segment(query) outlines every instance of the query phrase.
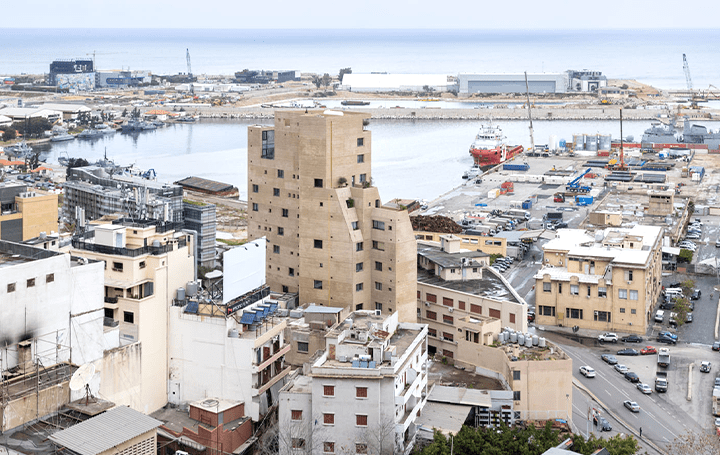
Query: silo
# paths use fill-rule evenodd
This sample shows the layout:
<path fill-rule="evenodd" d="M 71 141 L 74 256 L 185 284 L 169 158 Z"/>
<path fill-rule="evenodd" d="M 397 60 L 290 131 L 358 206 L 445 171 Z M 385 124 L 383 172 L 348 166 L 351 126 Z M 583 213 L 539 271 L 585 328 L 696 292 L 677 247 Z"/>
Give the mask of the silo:
<path fill-rule="evenodd" d="M 598 136 L 596 135 L 586 135 L 585 138 L 585 149 L 589 151 L 597 151 L 598 147 Z"/>
<path fill-rule="evenodd" d="M 608 152 L 611 148 L 611 144 L 612 140 L 611 135 L 600 135 L 599 137 L 598 150 L 608 150 Z"/>
<path fill-rule="evenodd" d="M 525 343 L 525 338 L 524 334 L 518 334 L 518 338 L 517 340 L 519 345 L 524 345 Z"/>
<path fill-rule="evenodd" d="M 581 135 L 580 134 L 576 135 L 573 135 L 573 139 L 574 147 L 575 150 L 585 150 L 585 135 Z"/>

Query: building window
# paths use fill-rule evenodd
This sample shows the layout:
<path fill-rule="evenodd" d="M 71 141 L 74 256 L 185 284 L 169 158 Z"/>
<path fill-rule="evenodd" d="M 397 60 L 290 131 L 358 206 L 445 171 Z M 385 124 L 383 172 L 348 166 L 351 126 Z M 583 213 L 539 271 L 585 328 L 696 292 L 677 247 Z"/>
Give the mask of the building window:
<path fill-rule="evenodd" d="M 382 262 L 376 261 L 375 262 L 375 270 L 378 271 L 382 271 L 383 269 L 383 267 Z"/>
<path fill-rule="evenodd" d="M 562 283 L 558 283 L 558 294 L 562 294 Z"/>
<path fill-rule="evenodd" d="M 513 400 L 516 401 L 520 401 L 521 399 L 521 392 L 519 391 L 513 391 Z"/>
<path fill-rule="evenodd" d="M 428 328 L 428 335 L 433 337 L 437 337 L 437 333 L 436 329 L 432 328 Z"/>
<path fill-rule="evenodd" d="M 273 196 L 278 197 L 280 196 L 280 189 L 278 188 L 273 188 Z"/>
<path fill-rule="evenodd" d="M 352 229 L 354 230 L 358 230 L 358 222 L 356 221 L 352 221 L 351 224 Z"/>
<path fill-rule="evenodd" d="M 570 294 L 575 296 L 579 295 L 579 285 L 570 285 Z"/>
<path fill-rule="evenodd" d="M 543 282 L 543 292 L 551 292 L 551 283 L 549 282 Z"/>
<path fill-rule="evenodd" d="M 323 395 L 326 396 L 334 396 L 335 388 L 335 386 L 331 385 L 324 385 L 323 388 Z"/>
<path fill-rule="evenodd" d="M 326 425 L 334 425 L 334 414 L 330 413 L 326 413 L 324 414 L 323 415 L 323 423 Z"/>
<path fill-rule="evenodd" d="M 282 217 L 289 217 L 289 210 L 287 209 L 282 209 Z"/>
<path fill-rule="evenodd" d="M 631 314 L 637 314 L 637 313 L 636 309 L 631 309 Z"/>
<path fill-rule="evenodd" d="M 446 341 L 454 342 L 454 339 L 453 334 L 447 332 L 443 332 L 443 339 Z"/>
<path fill-rule="evenodd" d="M 451 316 L 447 315 L 443 315 L 443 322 L 447 324 L 451 324 L 451 326 L 454 322 L 454 318 Z"/>
<path fill-rule="evenodd" d="M 126 311 L 124 311 L 124 322 L 127 323 L 134 324 L 134 313 Z"/>
<path fill-rule="evenodd" d="M 375 309 L 378 310 L 382 311 L 382 303 L 376 302 L 375 303 Z"/>
<path fill-rule="evenodd" d="M 298 342 L 297 345 L 298 352 L 308 353 L 309 345 L 307 342 Z"/>
<path fill-rule="evenodd" d="M 292 277 L 293 276 L 295 276 L 294 268 L 288 268 L 288 275 Z"/>
<path fill-rule="evenodd" d="M 285 285 L 283 285 L 282 288 L 282 292 L 284 293 L 288 293 L 289 291 L 289 287 Z"/>
<path fill-rule="evenodd" d="M 509 319 L 510 323 L 515 323 L 515 315 L 514 313 L 510 313 L 509 315 Z"/>
<path fill-rule="evenodd" d="M 7 286 L 7 291 L 8 293 L 15 292 L 16 284 L 17 283 L 8 283 Z"/>
<path fill-rule="evenodd" d="M 381 291 L 382 291 L 382 283 L 380 282 L 375 282 L 375 289 Z"/>
<path fill-rule="evenodd" d="M 359 272 L 363 271 L 363 264 L 361 261 L 360 263 L 356 263 L 356 272 Z"/>
<path fill-rule="evenodd" d="M 355 446 L 356 454 L 366 454 L 368 453 L 367 448 L 367 444 L 365 443 L 356 443 Z"/>
<path fill-rule="evenodd" d="M 277 230 L 278 235 L 280 236 L 284 236 L 284 228 L 282 227 L 278 227 Z"/>
<path fill-rule="evenodd" d="M 363 290 L 363 283 L 357 283 L 356 286 L 356 292 L 359 292 Z"/>
<path fill-rule="evenodd" d="M 385 250 L 384 243 L 384 242 L 373 241 L 373 249 L 383 251 Z"/>
<path fill-rule="evenodd" d="M 284 170 L 279 169 L 278 168 L 277 173 L 278 178 L 284 178 Z"/>
<path fill-rule="evenodd" d="M 122 272 L 123 270 L 123 263 L 119 262 L 113 262 L 112 269 L 114 271 Z"/>
<path fill-rule="evenodd" d="M 443 298 L 443 305 L 446 306 L 450 307 L 454 307 L 454 300 L 450 298 L 444 297 Z"/>
<path fill-rule="evenodd" d="M 471 304 L 470 307 L 470 311 L 473 313 L 480 314 L 481 316 L 482 312 L 482 306 L 475 304 Z"/>
<path fill-rule="evenodd" d="M 364 146 L 364 138 L 357 138 L 357 146 L 359 147 Z"/>
<path fill-rule="evenodd" d="M 252 192 L 254 193 L 258 193 L 259 191 L 259 186 L 257 184 L 253 184 L 252 187 Z"/>
<path fill-rule="evenodd" d="M 278 254 L 280 253 L 280 246 L 278 245 L 273 245 L 273 253 Z"/>
<path fill-rule="evenodd" d="M 356 398 L 367 398 L 368 396 L 368 388 L 366 387 L 356 387 Z"/>
<path fill-rule="evenodd" d="M 292 438 L 292 448 L 295 449 L 305 449 L 305 439 L 299 438 Z"/>
<path fill-rule="evenodd" d="M 590 297 L 591 295 L 591 287 L 589 284 L 587 287 L 587 296 Z"/>
<path fill-rule="evenodd" d="M 262 147 L 261 158 L 268 159 L 274 159 L 274 130 L 268 130 L 262 132 Z"/>
<path fill-rule="evenodd" d="M 605 287 L 598 287 L 598 297 L 602 298 L 606 298 L 607 296 L 607 288 Z"/>
<path fill-rule="evenodd" d="M 323 452 L 326 453 L 335 453 L 334 448 L 334 442 L 324 442 L 323 445 Z"/>
<path fill-rule="evenodd" d="M 253 203 L 252 206 L 252 211 L 256 212 L 260 210 L 259 209 L 258 203 Z"/>
<path fill-rule="evenodd" d="M 459 301 L 458 304 L 460 310 L 464 310 L 466 309 L 465 302 L 463 301 Z"/>
<path fill-rule="evenodd" d="M 367 426 L 367 422 L 369 420 L 367 419 L 367 415 L 356 415 L 356 426 Z"/>
<path fill-rule="evenodd" d="M 27 281 L 26 285 L 28 288 L 36 286 L 35 285 L 35 278 L 29 278 L 31 279 L 27 279 Z"/>
<path fill-rule="evenodd" d="M 437 318 L 437 316 L 436 312 L 428 310 L 426 312 L 426 318 L 432 320 L 436 320 Z"/>
<path fill-rule="evenodd" d="M 517 370 L 513 370 L 513 380 L 520 380 L 521 378 L 521 371 Z"/>
<path fill-rule="evenodd" d="M 437 299 L 436 295 L 430 293 L 426 293 L 426 299 L 428 302 L 437 303 Z"/>
<path fill-rule="evenodd" d="M 602 311 L 595 311 L 594 314 L 594 320 L 600 322 L 611 322 L 611 314 L 610 312 Z"/>
<path fill-rule="evenodd" d="M 501 319 L 501 311 L 496 309 L 491 309 L 493 308 L 489 309 L 489 316 L 493 318 L 500 319 Z"/>
<path fill-rule="evenodd" d="M 323 188 L 323 179 L 319 179 L 315 178 L 314 181 L 314 187 L 317 188 Z"/>
<path fill-rule="evenodd" d="M 545 316 L 556 316 L 556 309 L 555 307 L 547 306 L 539 306 L 539 314 Z"/>
<path fill-rule="evenodd" d="M 359 182 L 362 183 L 366 182 L 366 173 L 365 175 L 364 173 L 359 175 Z"/>
<path fill-rule="evenodd" d="M 140 261 L 139 263 L 139 267 L 140 269 L 144 269 L 146 266 L 146 262 L 144 261 Z"/>
<path fill-rule="evenodd" d="M 626 281 L 632 282 L 633 280 L 633 271 L 631 270 L 625 271 Z"/>
<path fill-rule="evenodd" d="M 626 308 L 621 308 L 619 309 L 620 313 L 624 313 L 626 312 L 625 309 Z"/>
<path fill-rule="evenodd" d="M 628 293 L 627 289 L 618 289 L 618 298 L 621 299 L 627 299 L 628 295 Z"/>
<path fill-rule="evenodd" d="M 314 280 L 314 289 L 323 289 L 323 282 L 320 280 Z"/>
<path fill-rule="evenodd" d="M 638 291 L 636 290 L 629 290 L 629 300 L 633 300 L 637 301 L 638 299 Z"/>
<path fill-rule="evenodd" d="M 364 163 L 364 154 L 360 154 L 358 155 L 357 156 L 357 163 Z"/>
<path fill-rule="evenodd" d="M 381 230 L 385 230 L 385 223 L 381 221 L 373 220 L 372 223 L 372 228 L 374 229 Z"/>
<path fill-rule="evenodd" d="M 357 304 L 355 308 L 356 311 L 360 311 L 363 310 L 363 303 L 359 303 L 361 304 Z"/>
<path fill-rule="evenodd" d="M 360 242 L 356 243 L 356 252 L 364 251 L 363 250 L 363 242 Z"/>
<path fill-rule="evenodd" d="M 318 249 L 322 249 L 323 247 L 323 241 L 318 239 L 314 239 L 314 248 Z"/>
<path fill-rule="evenodd" d="M 54 273 L 51 273 L 46 275 L 46 283 L 54 282 Z"/>
<path fill-rule="evenodd" d="M 302 414 L 303 414 L 302 410 L 291 410 L 291 420 L 298 421 L 298 420 L 302 420 Z"/>
<path fill-rule="evenodd" d="M 583 319 L 583 310 L 581 309 L 570 308 L 566 308 L 566 318 L 571 319 Z"/>

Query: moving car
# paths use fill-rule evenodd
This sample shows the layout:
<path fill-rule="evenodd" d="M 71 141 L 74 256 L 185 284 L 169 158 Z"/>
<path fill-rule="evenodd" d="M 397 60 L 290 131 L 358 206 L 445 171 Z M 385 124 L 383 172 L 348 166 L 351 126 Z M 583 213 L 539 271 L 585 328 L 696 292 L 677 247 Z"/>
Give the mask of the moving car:
<path fill-rule="evenodd" d="M 663 331 L 659 333 L 658 336 L 662 336 L 671 338 L 677 341 L 678 337 L 677 334 L 667 331 Z"/>
<path fill-rule="evenodd" d="M 711 370 L 711 362 L 707 361 L 702 361 L 700 365 L 700 372 L 707 373 L 709 373 Z"/>
<path fill-rule="evenodd" d="M 643 342 L 643 338 L 637 335 L 629 335 L 624 337 L 623 338 L 622 336 L 621 341 L 628 343 L 632 342 L 637 343 Z"/>
<path fill-rule="evenodd" d="M 691 295 L 691 299 L 694 300 L 699 300 L 699 299 L 701 295 L 701 290 L 699 289 L 694 289 L 692 294 Z"/>
<path fill-rule="evenodd" d="M 644 394 L 651 394 L 652 392 L 652 390 L 649 385 L 648 385 L 644 383 L 638 383 L 637 385 L 637 389 L 641 391 Z"/>
<path fill-rule="evenodd" d="M 657 349 L 652 346 L 646 346 L 646 347 L 641 349 L 640 352 L 641 355 L 644 355 L 657 354 Z"/>
<path fill-rule="evenodd" d="M 617 343 L 618 339 L 618 338 L 617 334 L 613 333 L 604 333 L 598 336 L 598 341 L 603 342 L 608 342 Z"/>
<path fill-rule="evenodd" d="M 630 400 L 625 400 L 622 404 L 628 409 L 635 413 L 639 413 L 640 409 L 639 405 L 635 402 Z"/>
<path fill-rule="evenodd" d="M 637 374 L 631 371 L 626 371 L 624 374 L 625 379 L 626 379 L 632 383 L 636 383 L 639 382 L 639 378 Z"/>
<path fill-rule="evenodd" d="M 594 415 L 593 418 L 593 422 L 595 426 L 598 426 L 599 431 L 612 431 L 612 428 L 609 422 L 603 417 L 599 415 Z"/>
<path fill-rule="evenodd" d="M 636 350 L 631 348 L 627 348 L 617 351 L 617 355 L 624 355 L 635 356 L 639 355 L 639 351 Z"/>
<path fill-rule="evenodd" d="M 610 365 L 614 365 L 618 363 L 618 362 L 617 358 L 613 355 L 609 354 L 601 354 L 601 359 Z"/>
<path fill-rule="evenodd" d="M 594 378 L 596 375 L 595 371 L 592 367 L 585 365 L 586 366 L 581 366 L 579 370 L 582 375 L 588 378 Z"/>
<path fill-rule="evenodd" d="M 616 371 L 622 374 L 623 374 L 628 371 L 628 368 L 623 364 L 616 364 L 614 367 Z"/>
<path fill-rule="evenodd" d="M 535 312 L 531 311 L 528 311 L 527 314 L 528 322 L 534 322 L 535 320 L 536 315 Z"/>

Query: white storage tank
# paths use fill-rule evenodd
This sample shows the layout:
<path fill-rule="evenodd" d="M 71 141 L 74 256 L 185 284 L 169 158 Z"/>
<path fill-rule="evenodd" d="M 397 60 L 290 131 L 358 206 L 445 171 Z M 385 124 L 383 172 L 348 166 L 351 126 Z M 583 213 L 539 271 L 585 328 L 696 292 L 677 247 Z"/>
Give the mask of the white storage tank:
<path fill-rule="evenodd" d="M 534 346 L 538 346 L 539 342 L 539 337 L 535 335 L 532 338 L 532 345 Z"/>
<path fill-rule="evenodd" d="M 513 343 L 517 343 L 518 341 L 518 334 L 515 332 L 511 332 L 510 335 L 510 342 Z"/>
<path fill-rule="evenodd" d="M 188 297 L 189 296 L 193 296 L 197 294 L 198 290 L 198 285 L 196 281 L 188 281 L 186 287 Z"/>
<path fill-rule="evenodd" d="M 533 346 L 532 339 L 532 337 L 528 336 L 526 336 L 525 339 L 525 346 L 528 347 L 528 348 Z"/>
<path fill-rule="evenodd" d="M 539 339 L 538 346 L 542 348 L 546 347 L 546 341 L 544 337 L 540 337 Z"/>
<path fill-rule="evenodd" d="M 177 293 L 176 298 L 178 301 L 184 301 L 186 296 L 185 290 L 186 289 L 181 287 L 177 289 Z"/>
<path fill-rule="evenodd" d="M 553 151 L 558 150 L 559 148 L 559 144 L 557 135 L 551 135 L 549 139 L 549 149 Z"/>
<path fill-rule="evenodd" d="M 524 345 L 525 343 L 525 338 L 524 334 L 519 334 L 517 340 L 518 344 L 520 345 Z"/>

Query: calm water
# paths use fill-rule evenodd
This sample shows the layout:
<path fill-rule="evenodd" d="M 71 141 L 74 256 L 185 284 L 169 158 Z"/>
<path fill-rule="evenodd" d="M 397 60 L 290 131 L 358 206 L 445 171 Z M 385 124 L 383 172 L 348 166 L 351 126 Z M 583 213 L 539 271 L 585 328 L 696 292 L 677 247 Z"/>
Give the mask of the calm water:
<path fill-rule="evenodd" d="M 102 157 L 105 152 L 120 165 L 136 164 L 140 169 L 155 169 L 159 181 L 173 182 L 189 176 L 197 176 L 233 184 L 239 188 L 242 200 L 247 198 L 247 126 L 256 123 L 271 124 L 271 121 L 257 121 L 203 120 L 196 124 L 175 125 L 154 131 L 130 135 L 118 133 L 95 141 L 79 140 L 44 144 L 40 149 L 45 152 L 41 157 L 55 163 L 58 156 L 82 157 L 92 162 Z M 432 199 L 460 184 L 462 173 L 473 163 L 468 150 L 481 123 L 477 121 L 445 121 L 372 120 L 370 127 L 373 136 L 372 149 L 373 178 L 384 201 L 397 197 Z M 619 123 L 610 121 L 534 121 L 535 143 L 548 143 L 551 135 L 571 141 L 573 134 L 609 134 L 619 138 Z M 510 144 L 529 145 L 528 125 L 526 121 L 498 121 Z M 639 139 L 650 123 L 645 121 L 623 123 L 623 133 Z M 720 123 L 704 123 L 716 130 Z"/>
<path fill-rule="evenodd" d="M 186 71 L 185 51 L 189 47 L 194 74 L 230 74 L 243 69 L 290 69 L 305 72 L 326 72 L 337 74 L 340 68 L 351 67 L 354 72 L 367 73 L 371 72 L 456 74 L 460 72 L 558 72 L 570 69 L 588 69 L 601 71 L 611 78 L 633 78 L 663 88 L 685 88 L 685 78 L 682 65 L 682 53 L 687 54 L 695 89 L 706 89 L 710 83 L 720 87 L 720 62 L 716 45 L 720 40 L 720 30 L 696 30 L 689 27 L 683 30 L 604 30 L 509 31 L 457 30 L 288 30 L 58 29 L 0 29 L 3 42 L 0 74 L 47 73 L 51 61 L 58 59 L 86 58 L 96 51 L 96 64 L 99 69 L 127 68 L 149 70 L 157 74 L 174 74 Z"/>

